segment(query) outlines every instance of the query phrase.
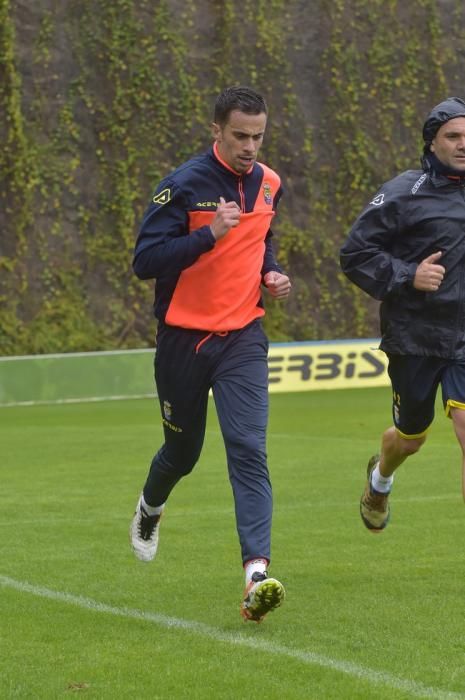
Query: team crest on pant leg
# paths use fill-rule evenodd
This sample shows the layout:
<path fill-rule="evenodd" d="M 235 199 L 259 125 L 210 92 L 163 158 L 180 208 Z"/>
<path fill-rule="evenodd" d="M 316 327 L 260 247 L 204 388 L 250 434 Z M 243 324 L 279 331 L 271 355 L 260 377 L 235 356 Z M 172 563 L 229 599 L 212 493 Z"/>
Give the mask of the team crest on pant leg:
<path fill-rule="evenodd" d="M 176 425 L 171 422 L 172 414 L 172 406 L 169 401 L 165 400 L 163 402 L 163 411 L 162 409 L 163 416 L 163 420 L 162 418 L 163 425 L 174 432 L 179 433 L 183 432 L 182 428 Z"/>

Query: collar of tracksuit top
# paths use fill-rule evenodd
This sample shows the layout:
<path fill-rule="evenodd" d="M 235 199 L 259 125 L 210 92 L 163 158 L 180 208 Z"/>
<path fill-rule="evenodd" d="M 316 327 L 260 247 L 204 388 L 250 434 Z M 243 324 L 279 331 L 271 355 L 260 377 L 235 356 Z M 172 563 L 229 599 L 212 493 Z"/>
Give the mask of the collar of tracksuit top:
<path fill-rule="evenodd" d="M 191 265 L 181 272 L 167 310 L 165 321 L 169 325 L 220 332 L 240 329 L 255 319 L 265 315 L 261 299 L 261 274 L 264 262 L 265 242 L 275 210 L 275 206 L 281 187 L 279 175 L 262 163 L 255 163 L 245 175 L 236 173 L 218 158 L 216 143 L 213 147 L 213 158 L 224 168 L 234 175 L 235 198 L 239 197 L 241 209 L 240 223 L 214 244 L 213 248 L 204 253 Z M 197 208 L 194 204 L 188 213 L 189 233 L 211 224 L 216 214 L 216 208 Z M 224 196 L 226 200 L 231 199 L 234 191 L 221 193 L 222 183 L 212 177 L 209 192 L 205 192 L 209 202 L 218 202 L 219 196 Z M 190 186 L 195 190 L 195 178 Z"/>
<path fill-rule="evenodd" d="M 439 160 L 435 154 L 430 151 L 423 156 L 423 165 L 426 170 L 457 184 L 465 184 L 465 172 L 447 166 Z M 443 184 L 447 184 L 445 181 Z M 436 184 L 441 184 L 440 182 Z"/>

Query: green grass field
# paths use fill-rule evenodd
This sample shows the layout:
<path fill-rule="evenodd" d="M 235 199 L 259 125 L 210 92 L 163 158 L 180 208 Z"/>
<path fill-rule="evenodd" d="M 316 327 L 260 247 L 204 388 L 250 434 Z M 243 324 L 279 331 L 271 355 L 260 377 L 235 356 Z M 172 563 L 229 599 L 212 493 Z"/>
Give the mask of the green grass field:
<path fill-rule="evenodd" d="M 204 453 L 193 474 L 180 483 L 171 496 L 162 525 L 158 557 L 148 565 L 135 560 L 130 549 L 127 528 L 152 455 L 161 440 L 157 408 L 151 400 L 0 409 L 1 510 L 0 515 L 0 698 L 9 698 L 180 698 L 353 699 L 465 698 L 465 507 L 461 500 L 460 456 L 451 425 L 440 410 L 425 448 L 398 471 L 393 495 L 391 524 L 385 532 L 375 536 L 364 529 L 357 512 L 367 459 L 377 450 L 381 432 L 390 422 L 390 392 L 387 388 L 272 395 L 268 449 L 274 492 L 273 557 L 270 573 L 283 581 L 287 591 L 287 602 L 260 625 L 242 622 L 238 610 L 243 578 L 223 446 L 212 404 Z"/>

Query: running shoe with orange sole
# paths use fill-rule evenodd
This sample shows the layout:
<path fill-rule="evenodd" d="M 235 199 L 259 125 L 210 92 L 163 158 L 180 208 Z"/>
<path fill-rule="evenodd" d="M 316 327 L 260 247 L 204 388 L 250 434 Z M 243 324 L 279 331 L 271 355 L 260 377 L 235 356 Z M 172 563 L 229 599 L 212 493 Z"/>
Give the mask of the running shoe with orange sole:
<path fill-rule="evenodd" d="M 245 621 L 252 621 L 260 623 L 268 613 L 273 611 L 277 608 L 282 605 L 285 597 L 285 590 L 282 584 L 277 580 L 273 578 L 269 578 L 267 572 L 264 573 L 256 572 L 252 574 L 251 580 L 247 586 L 244 593 L 244 598 L 241 604 L 240 612 Z"/>

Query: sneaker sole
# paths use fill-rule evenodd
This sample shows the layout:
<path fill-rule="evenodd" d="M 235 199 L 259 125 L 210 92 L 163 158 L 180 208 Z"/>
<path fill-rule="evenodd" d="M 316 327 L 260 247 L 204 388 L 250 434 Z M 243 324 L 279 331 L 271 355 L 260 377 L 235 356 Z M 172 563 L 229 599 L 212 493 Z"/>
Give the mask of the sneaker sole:
<path fill-rule="evenodd" d="M 387 519 L 382 526 L 378 527 L 374 527 L 370 522 L 366 520 L 362 512 L 362 508 L 360 504 L 360 515 L 364 525 L 371 533 L 375 534 L 379 534 L 385 529 L 389 522 L 390 518 L 390 514 L 389 514 Z"/>
<path fill-rule="evenodd" d="M 282 605 L 285 597 L 285 591 L 283 585 L 275 579 L 270 579 L 265 581 L 255 592 L 254 597 L 254 605 L 252 610 L 241 604 L 241 613 L 244 619 L 257 622 L 261 622 L 266 615 Z"/>

